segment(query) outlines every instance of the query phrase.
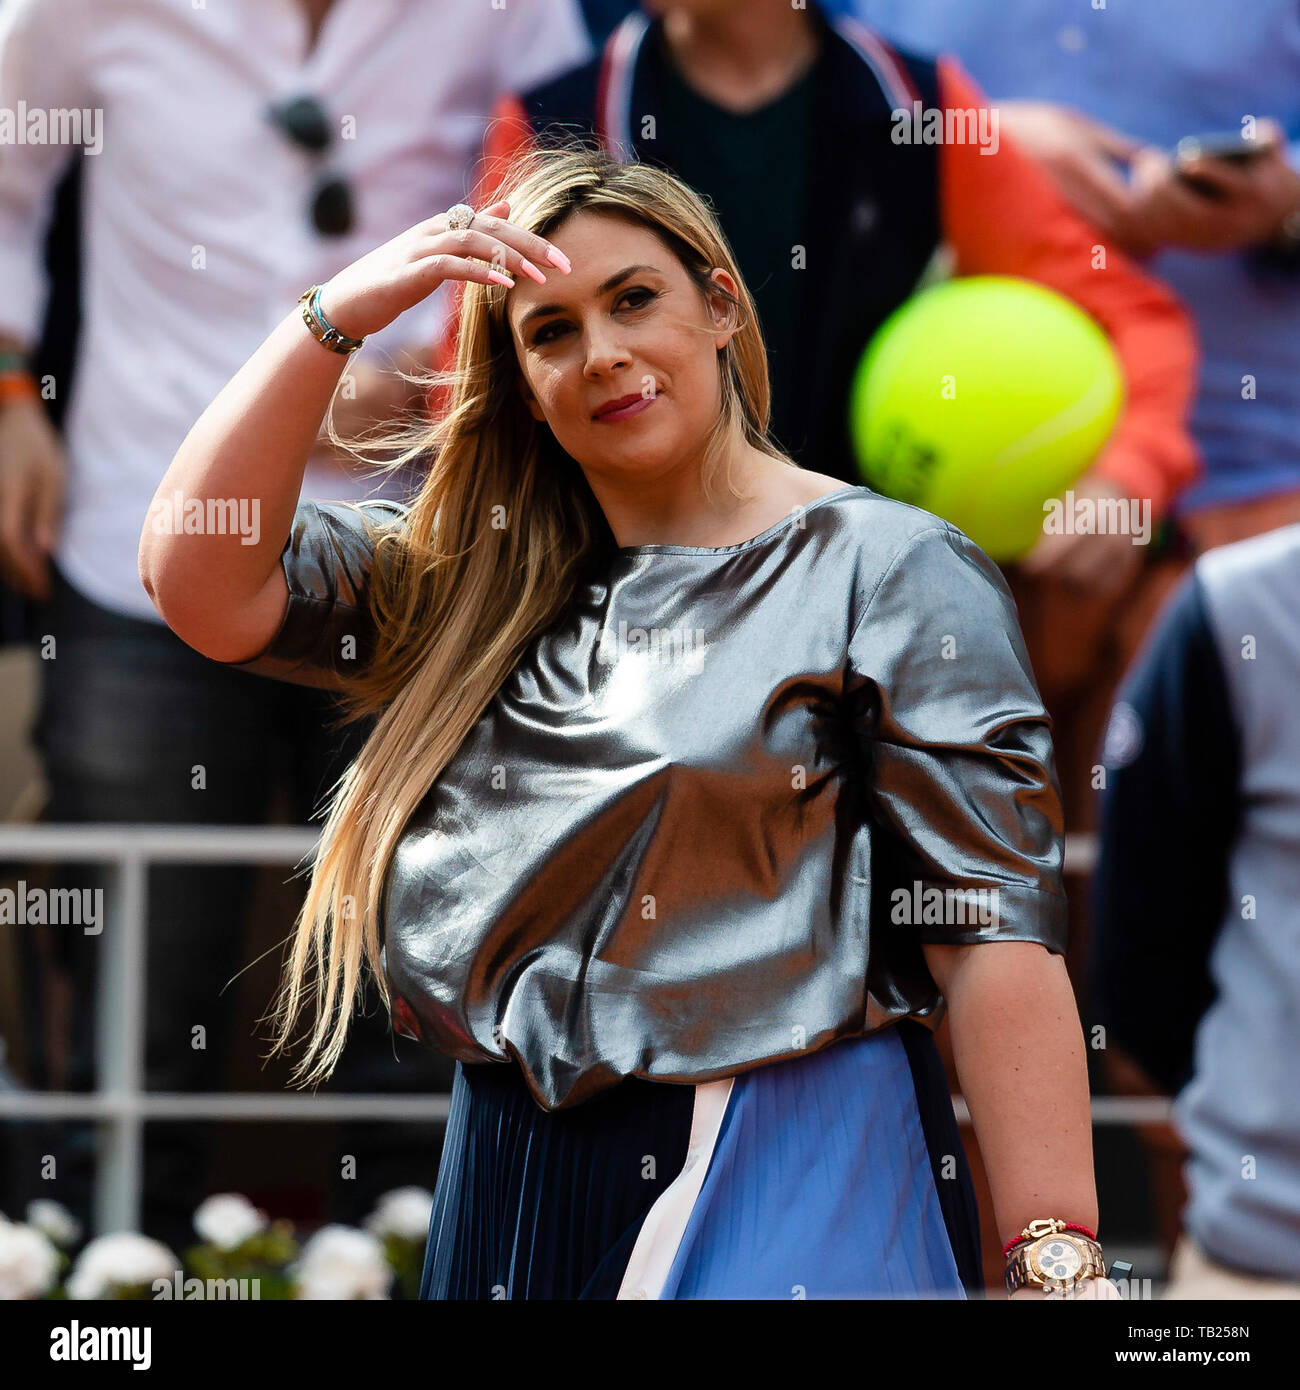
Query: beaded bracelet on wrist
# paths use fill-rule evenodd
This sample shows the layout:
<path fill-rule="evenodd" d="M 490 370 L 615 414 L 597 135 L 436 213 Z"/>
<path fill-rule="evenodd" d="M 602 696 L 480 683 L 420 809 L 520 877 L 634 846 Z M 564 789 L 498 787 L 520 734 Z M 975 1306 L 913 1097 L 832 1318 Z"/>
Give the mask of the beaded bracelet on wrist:
<path fill-rule="evenodd" d="M 302 305 L 302 317 L 312 335 L 327 348 L 341 354 L 349 354 L 356 351 L 363 345 L 365 338 L 350 338 L 340 332 L 325 316 L 320 304 L 322 285 L 314 285 L 301 295 L 299 301 Z"/>
<path fill-rule="evenodd" d="M 1063 1223 L 1061 1229 L 1080 1233 L 1096 1243 L 1097 1239 L 1095 1232 L 1085 1226 L 1075 1223 Z M 1017 1246 L 1026 1242 L 1032 1238 L 1021 1234 L 1009 1241 L 1003 1248 L 1004 1257 L 1010 1254 Z"/>

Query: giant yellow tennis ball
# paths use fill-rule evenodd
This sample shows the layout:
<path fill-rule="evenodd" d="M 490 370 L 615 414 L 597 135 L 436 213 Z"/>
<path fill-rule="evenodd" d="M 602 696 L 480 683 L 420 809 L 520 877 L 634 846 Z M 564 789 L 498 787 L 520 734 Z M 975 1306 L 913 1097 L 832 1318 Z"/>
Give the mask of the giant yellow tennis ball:
<path fill-rule="evenodd" d="M 1023 557 L 1042 533 L 1046 501 L 1061 496 L 1096 457 L 1115 424 L 1123 399 L 1122 371 L 1107 338 L 1096 322 L 1069 300 L 1036 283 L 1009 277 L 983 276 L 950 280 L 917 293 L 885 322 L 866 349 L 856 373 L 850 398 L 850 429 L 863 479 L 872 490 L 919 506 L 953 523 L 994 559 L 1005 562 Z"/>

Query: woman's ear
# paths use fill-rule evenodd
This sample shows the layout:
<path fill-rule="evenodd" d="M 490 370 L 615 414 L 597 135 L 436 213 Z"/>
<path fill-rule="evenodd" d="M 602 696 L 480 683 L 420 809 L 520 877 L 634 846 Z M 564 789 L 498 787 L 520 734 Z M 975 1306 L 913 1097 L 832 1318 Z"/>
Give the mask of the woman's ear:
<path fill-rule="evenodd" d="M 727 344 L 739 327 L 739 312 L 736 306 L 721 294 L 710 294 L 706 297 L 711 320 L 718 331 L 715 337 L 715 347 L 720 350 Z M 716 267 L 710 273 L 710 281 L 739 299 L 739 287 L 733 277 L 724 268 Z"/>

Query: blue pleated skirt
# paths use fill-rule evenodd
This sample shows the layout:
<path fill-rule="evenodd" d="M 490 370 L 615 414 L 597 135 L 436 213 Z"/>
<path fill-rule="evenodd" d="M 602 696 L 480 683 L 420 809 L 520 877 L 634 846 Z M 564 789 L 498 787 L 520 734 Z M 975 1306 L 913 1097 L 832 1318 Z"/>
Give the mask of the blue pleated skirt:
<path fill-rule="evenodd" d="M 977 1207 L 941 1061 L 929 1030 L 910 1019 L 891 1028 L 701 1086 L 629 1079 L 576 1107 L 549 1112 L 536 1105 L 515 1063 L 457 1066 L 420 1292 L 425 1299 L 589 1299 L 962 1298 L 982 1288 Z"/>

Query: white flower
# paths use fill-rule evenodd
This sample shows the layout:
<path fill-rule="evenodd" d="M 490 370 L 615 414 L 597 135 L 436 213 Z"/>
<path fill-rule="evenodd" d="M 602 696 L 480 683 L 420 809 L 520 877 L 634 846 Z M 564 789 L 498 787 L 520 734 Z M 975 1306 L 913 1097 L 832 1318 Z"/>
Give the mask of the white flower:
<path fill-rule="evenodd" d="M 27 1222 L 45 1234 L 56 1246 L 66 1247 L 76 1243 L 81 1234 L 81 1225 L 62 1204 L 51 1199 L 35 1199 L 29 1203 L 27 1210 Z"/>
<path fill-rule="evenodd" d="M 304 1244 L 300 1258 L 291 1269 L 297 1298 L 307 1300 L 386 1299 L 393 1275 L 378 1239 L 365 1231 L 335 1224 L 325 1226 Z"/>
<path fill-rule="evenodd" d="M 181 1264 L 175 1254 L 162 1243 L 135 1233 L 121 1232 L 98 1237 L 82 1250 L 67 1281 L 67 1291 L 70 1299 L 99 1299 L 110 1297 L 114 1285 L 150 1287 L 157 1278 L 172 1281 Z"/>
<path fill-rule="evenodd" d="M 7 1301 L 42 1297 L 56 1281 L 59 1262 L 58 1250 L 43 1233 L 34 1227 L 10 1222 L 6 1219 L 0 1225 L 0 1300 Z"/>
<path fill-rule="evenodd" d="M 234 1250 L 246 1240 L 266 1229 L 267 1225 L 266 1214 L 255 1207 L 242 1194 L 229 1193 L 215 1195 L 205 1200 L 196 1211 L 193 1220 L 194 1227 L 203 1240 L 223 1251 Z"/>
<path fill-rule="evenodd" d="M 375 1210 L 365 1221 L 366 1228 L 379 1237 L 387 1235 L 414 1242 L 423 1242 L 427 1237 L 432 1212 L 433 1194 L 423 1187 L 408 1186 L 385 1193 Z"/>

